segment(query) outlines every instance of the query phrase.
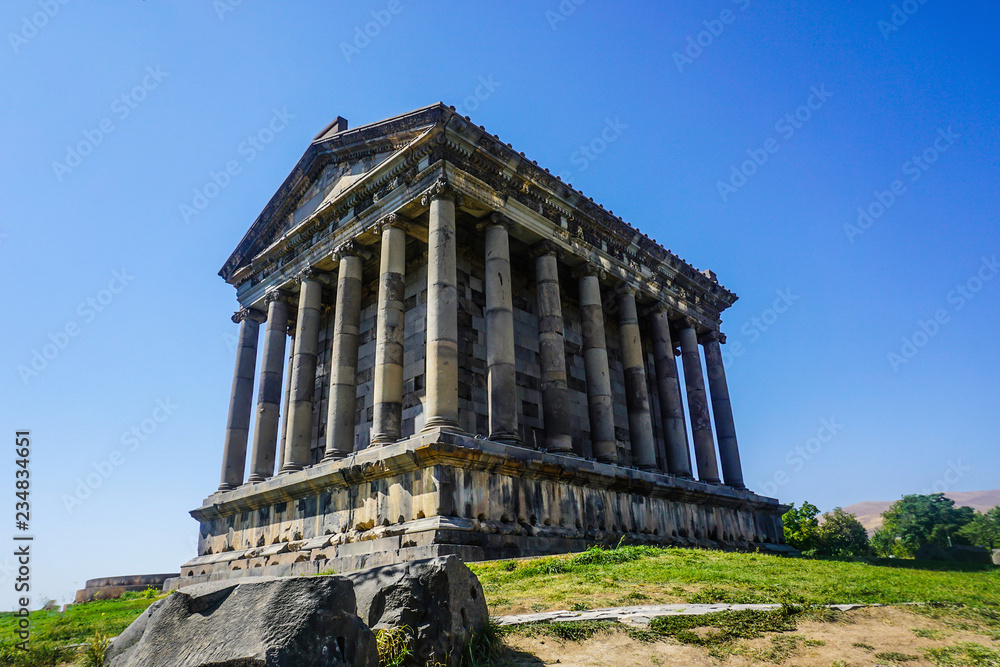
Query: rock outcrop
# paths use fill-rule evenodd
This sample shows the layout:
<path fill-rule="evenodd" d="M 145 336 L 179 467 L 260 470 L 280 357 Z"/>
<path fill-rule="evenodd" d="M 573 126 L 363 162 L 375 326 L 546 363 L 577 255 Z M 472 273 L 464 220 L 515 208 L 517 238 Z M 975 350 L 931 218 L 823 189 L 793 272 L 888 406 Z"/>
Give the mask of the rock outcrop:
<path fill-rule="evenodd" d="M 405 664 L 422 666 L 432 660 L 453 667 L 460 666 L 463 647 L 490 620 L 480 581 L 459 558 L 453 556 L 356 571 L 341 575 L 283 578 L 254 576 L 190 585 L 155 603 L 111 644 L 104 661 L 112 667 L 252 667 L 376 667 L 378 660 L 374 630 L 405 626 L 409 629 L 411 654 Z"/>
<path fill-rule="evenodd" d="M 253 578 L 195 585 L 155 603 L 114 641 L 105 656 L 105 664 L 115 667 L 319 667 L 375 667 L 379 664 L 374 634 L 357 615 L 353 583 L 341 576 L 277 579 Z"/>
<path fill-rule="evenodd" d="M 489 613 L 481 585 L 476 577 L 458 557 L 451 556 L 369 569 L 340 575 L 353 582 L 359 616 L 373 629 L 407 626 L 413 635 L 412 651 L 414 664 L 424 665 L 431 660 L 458 667 L 461 661 L 461 651 L 474 633 L 488 623 Z"/>

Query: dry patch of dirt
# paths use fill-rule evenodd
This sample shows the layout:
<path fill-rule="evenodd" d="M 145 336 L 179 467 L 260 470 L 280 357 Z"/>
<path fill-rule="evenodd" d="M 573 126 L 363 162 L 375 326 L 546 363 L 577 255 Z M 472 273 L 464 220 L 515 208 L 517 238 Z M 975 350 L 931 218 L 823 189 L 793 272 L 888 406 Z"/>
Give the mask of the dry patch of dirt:
<path fill-rule="evenodd" d="M 741 667 L 751 665 L 782 665 L 790 667 L 867 667 L 901 665 L 905 667 L 934 667 L 923 657 L 926 649 L 953 646 L 962 642 L 974 642 L 1000 651 L 1000 642 L 967 629 L 960 629 L 901 607 L 881 607 L 855 610 L 840 615 L 834 623 L 799 618 L 795 632 L 774 634 L 734 644 L 730 655 L 720 658 L 712 657 L 706 648 L 679 644 L 673 641 L 646 643 L 631 638 L 623 628 L 578 642 L 543 636 L 530 637 L 514 635 L 506 639 L 513 653 L 502 663 L 504 667 L 538 667 L 542 665 L 560 665 L 570 667 L 609 665 L 628 667 L 672 665 Z M 900 657 L 914 656 L 908 660 Z"/>

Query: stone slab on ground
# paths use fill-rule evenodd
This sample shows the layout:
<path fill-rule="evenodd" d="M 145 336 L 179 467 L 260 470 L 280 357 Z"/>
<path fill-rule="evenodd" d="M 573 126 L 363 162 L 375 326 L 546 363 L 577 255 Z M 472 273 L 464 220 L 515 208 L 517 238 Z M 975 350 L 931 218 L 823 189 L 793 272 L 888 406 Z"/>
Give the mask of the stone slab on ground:
<path fill-rule="evenodd" d="M 374 634 L 357 616 L 353 582 L 337 576 L 276 579 L 232 580 L 195 585 L 153 604 L 114 641 L 105 656 L 105 664 L 115 667 L 292 667 L 344 666 L 376 667 L 378 660 Z"/>
<path fill-rule="evenodd" d="M 651 619 L 666 616 L 692 616 L 731 611 L 753 610 L 768 611 L 781 609 L 782 604 L 666 604 L 609 608 L 581 611 L 555 611 L 530 614 L 501 616 L 496 619 L 501 626 L 508 626 L 535 623 L 573 622 L 588 621 L 615 621 L 632 625 L 647 625 Z M 828 608 L 846 611 L 864 607 L 883 606 L 878 604 L 841 604 L 825 606 Z"/>

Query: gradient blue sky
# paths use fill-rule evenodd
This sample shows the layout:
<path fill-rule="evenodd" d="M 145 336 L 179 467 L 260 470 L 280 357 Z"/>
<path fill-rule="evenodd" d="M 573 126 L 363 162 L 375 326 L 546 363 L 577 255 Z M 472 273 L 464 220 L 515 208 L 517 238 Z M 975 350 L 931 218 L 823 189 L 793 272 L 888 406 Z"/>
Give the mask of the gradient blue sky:
<path fill-rule="evenodd" d="M 724 315 L 731 390 L 747 482 L 753 489 L 824 508 L 930 490 L 969 491 L 999 487 L 997 438 L 1000 302 L 998 211 L 998 7 L 986 2 L 907 1 L 893 20 L 893 1 L 766 3 L 749 0 L 690 3 L 563 1 L 508 2 L 266 2 L 259 0 L 177 3 L 49 0 L 50 19 L 38 0 L 8 0 L 1 15 L 0 248 L 6 325 L 0 331 L 5 482 L 4 535 L 14 534 L 14 430 L 32 430 L 32 530 L 36 537 L 32 595 L 66 600 L 91 577 L 175 570 L 195 553 L 196 522 L 186 514 L 217 487 L 234 353 L 234 291 L 215 274 L 316 133 L 339 114 L 356 127 L 442 99 L 697 266 L 711 269 L 742 298 Z M 240 169 L 198 215 L 185 220 L 180 210 L 231 160 Z M 718 185 L 755 154 L 762 165 L 724 199 Z M 67 171 L 52 165 L 103 127 L 103 139 Z M 110 473 L 88 498 L 68 509 L 65 500 L 98 468 Z M 0 609 L 13 605 L 12 558 L 0 556 Z M 374 12 L 386 22 L 362 49 L 344 54 Z M 861 207 L 874 209 L 894 199 L 861 233 L 848 234 Z M 273 122 L 281 129 L 258 151 L 243 143 Z M 620 127 L 612 142 L 595 142 L 608 122 Z M 51 357 L 35 375 L 23 373 L 46 350 Z"/>

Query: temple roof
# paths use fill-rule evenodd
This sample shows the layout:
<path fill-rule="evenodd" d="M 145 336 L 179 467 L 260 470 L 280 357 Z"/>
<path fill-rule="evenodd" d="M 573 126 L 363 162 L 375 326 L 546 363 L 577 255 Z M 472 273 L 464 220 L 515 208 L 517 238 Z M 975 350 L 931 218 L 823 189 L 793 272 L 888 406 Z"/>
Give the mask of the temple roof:
<path fill-rule="evenodd" d="M 531 183 L 532 196 L 544 203 L 549 198 L 557 209 L 589 220 L 626 244 L 634 245 L 719 298 L 723 309 L 738 298 L 720 285 L 711 271 L 700 271 L 606 209 L 500 140 L 450 107 L 439 102 L 404 114 L 350 129 L 346 120 L 339 116 L 316 135 L 300 159 L 246 233 L 218 274 L 235 285 L 234 275 L 272 245 L 318 211 L 329 210 L 351 198 L 352 189 L 385 162 L 430 141 L 429 135 L 437 128 L 445 128 L 460 135 L 475 148 L 489 154 L 491 168 L 504 174 L 511 172 Z"/>

